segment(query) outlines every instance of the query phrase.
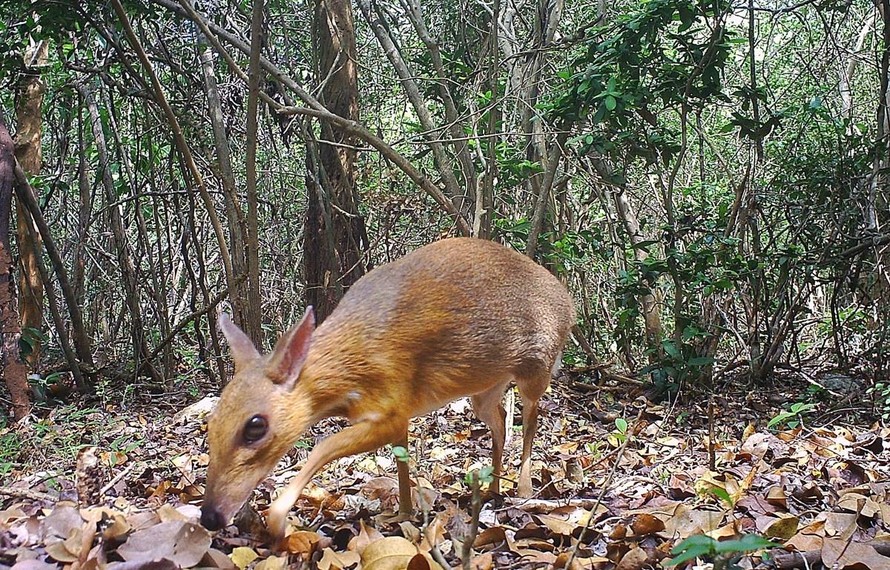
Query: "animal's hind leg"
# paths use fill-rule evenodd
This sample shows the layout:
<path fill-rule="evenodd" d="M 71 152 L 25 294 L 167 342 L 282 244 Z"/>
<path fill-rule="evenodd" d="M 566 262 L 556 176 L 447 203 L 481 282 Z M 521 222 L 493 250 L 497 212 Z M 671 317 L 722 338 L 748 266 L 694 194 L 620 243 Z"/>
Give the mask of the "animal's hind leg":
<path fill-rule="evenodd" d="M 492 450 L 491 454 L 494 477 L 488 491 L 494 493 L 499 493 L 499 479 L 502 472 L 502 460 L 506 437 L 506 414 L 503 404 L 503 395 L 508 382 L 503 382 L 484 392 L 472 396 L 471 401 L 474 412 L 488 427 L 492 436 Z"/>
<path fill-rule="evenodd" d="M 528 366 L 523 369 L 523 375 L 517 378 L 517 383 L 523 403 L 522 413 L 523 421 L 523 443 L 519 481 L 517 492 L 520 497 L 530 497 L 532 493 L 531 472 L 531 454 L 533 443 L 537 428 L 538 410 L 538 401 L 550 384 L 550 367 L 537 362 L 534 366 Z"/>

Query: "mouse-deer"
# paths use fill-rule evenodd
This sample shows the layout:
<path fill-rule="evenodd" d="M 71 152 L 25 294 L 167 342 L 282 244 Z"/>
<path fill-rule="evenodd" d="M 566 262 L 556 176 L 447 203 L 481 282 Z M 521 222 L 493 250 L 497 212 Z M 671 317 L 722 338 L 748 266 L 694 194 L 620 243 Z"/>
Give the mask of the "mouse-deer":
<path fill-rule="evenodd" d="M 497 492 L 507 428 L 502 396 L 510 382 L 516 382 L 522 400 L 523 442 L 518 488 L 519 496 L 531 496 L 531 452 L 537 424 L 538 400 L 546 390 L 575 319 L 572 298 L 558 279 L 527 257 L 494 242 L 470 238 L 450 238 L 427 245 L 395 261 L 373 269 L 351 287 L 331 315 L 316 329 L 311 306 L 300 323 L 280 337 L 272 353 L 263 356 L 248 338 L 224 313 L 218 322 L 229 343 L 236 371 L 209 420 L 210 460 L 201 523 L 213 531 L 225 525 L 298 438 L 308 428 L 325 417 L 344 416 L 352 425 L 316 444 L 299 474 L 271 505 L 267 526 L 274 537 L 284 536 L 286 515 L 316 471 L 334 459 L 375 449 L 389 443 L 407 445 L 409 419 L 437 409 L 458 398 L 469 396 L 476 414 L 492 432 L 493 491 Z M 401 513 L 412 512 L 408 465 L 398 462 Z"/>

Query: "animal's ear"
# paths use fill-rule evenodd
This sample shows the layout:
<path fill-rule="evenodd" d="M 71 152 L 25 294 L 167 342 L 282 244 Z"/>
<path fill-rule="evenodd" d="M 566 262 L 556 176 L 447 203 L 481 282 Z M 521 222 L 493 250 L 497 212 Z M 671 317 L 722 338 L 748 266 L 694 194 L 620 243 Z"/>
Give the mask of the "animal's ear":
<path fill-rule="evenodd" d="M 276 345 L 266 369 L 267 375 L 271 381 L 290 389 L 295 386 L 309 351 L 312 335 L 315 329 L 315 319 L 313 307 L 309 305 L 300 323 L 284 334 L 279 340 Z"/>
<path fill-rule="evenodd" d="M 252 362 L 261 355 L 250 339 L 231 319 L 227 313 L 221 313 L 218 319 L 218 325 L 228 342 L 236 370 L 240 369 Z"/>

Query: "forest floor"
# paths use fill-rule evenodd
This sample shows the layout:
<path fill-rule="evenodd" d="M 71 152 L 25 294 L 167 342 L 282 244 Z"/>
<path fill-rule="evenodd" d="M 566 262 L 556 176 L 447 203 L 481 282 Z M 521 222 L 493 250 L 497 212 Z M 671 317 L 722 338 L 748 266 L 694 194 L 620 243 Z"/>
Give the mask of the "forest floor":
<path fill-rule="evenodd" d="M 189 397 L 148 397 L 122 405 L 69 404 L 39 411 L 30 422 L 0 432 L 0 569 L 99 568 L 304 568 L 377 570 L 395 568 L 571 568 L 633 570 L 648 568 L 813 568 L 890 570 L 890 430 L 869 419 L 864 392 L 853 389 L 851 397 L 816 393 L 790 376 L 776 376 L 772 389 L 745 390 L 742 380 L 722 386 L 709 404 L 706 398 L 681 398 L 677 405 L 654 404 L 641 397 L 627 398 L 636 387 L 607 382 L 596 386 L 562 377 L 543 398 L 533 466 L 537 495 L 529 501 L 513 497 L 521 437 L 517 425 L 508 444 L 502 495 L 475 507 L 466 474 L 489 464 L 490 436 L 463 400 L 412 423 L 411 468 L 421 512 L 410 522 L 393 520 L 398 496 L 393 453 L 390 449 L 340 460 L 323 469 L 294 509 L 287 538 L 274 549 L 265 538 L 260 516 L 277 488 L 293 477 L 315 441 L 345 424 L 326 420 L 307 433 L 258 490 L 232 526 L 211 535 L 197 521 L 208 459 L 202 406 L 187 408 Z"/>

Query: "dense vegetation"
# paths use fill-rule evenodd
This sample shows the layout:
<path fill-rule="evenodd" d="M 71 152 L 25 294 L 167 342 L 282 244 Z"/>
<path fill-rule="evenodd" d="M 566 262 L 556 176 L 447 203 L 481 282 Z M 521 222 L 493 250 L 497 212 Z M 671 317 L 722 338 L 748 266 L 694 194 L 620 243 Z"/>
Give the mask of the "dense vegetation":
<path fill-rule="evenodd" d="M 448 1 L 211 2 L 193 6 L 188 0 L 92 1 L 0 0 L 0 106 L 25 176 L 12 170 L 10 136 L 0 136 L 0 214 L 11 227 L 1 226 L 3 272 L 18 284 L 0 295 L 4 370 L 17 417 L 28 412 L 19 384 L 26 371 L 38 399 L 58 383 L 119 398 L 120 378 L 173 392 L 226 376 L 214 315 L 225 307 L 254 339 L 269 345 L 311 302 L 324 317 L 347 286 L 369 269 L 444 235 L 470 234 L 506 242 L 536 258 L 568 283 L 579 306 L 579 331 L 567 357 L 574 364 L 603 363 L 650 381 L 665 393 L 713 387 L 731 377 L 764 384 L 781 369 L 821 384 L 819 372 L 835 367 L 862 380 L 879 412 L 888 413 L 888 315 L 888 68 L 890 64 L 890 10 L 886 3 L 776 0 L 733 4 L 722 0 L 651 0 L 608 4 L 547 0 L 466 4 Z"/>

